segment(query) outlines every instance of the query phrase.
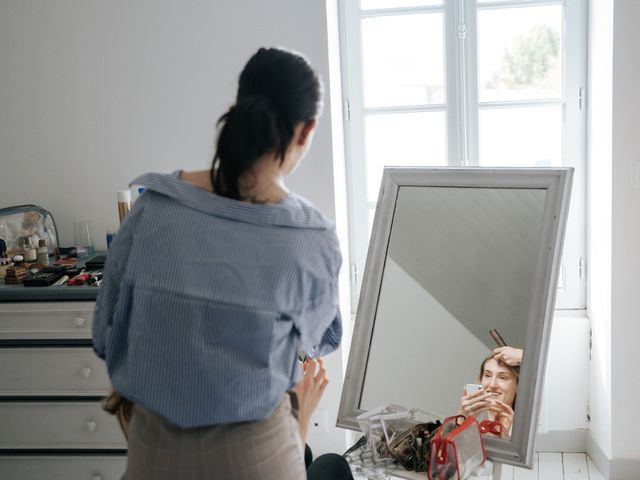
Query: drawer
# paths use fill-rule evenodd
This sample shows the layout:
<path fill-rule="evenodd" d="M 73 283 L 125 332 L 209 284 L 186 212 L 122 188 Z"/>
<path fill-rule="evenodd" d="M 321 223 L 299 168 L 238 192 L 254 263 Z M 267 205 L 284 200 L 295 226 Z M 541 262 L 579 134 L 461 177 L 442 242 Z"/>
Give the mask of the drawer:
<path fill-rule="evenodd" d="M 8 340 L 17 339 L 21 340 L 38 339 L 91 339 L 91 327 L 95 302 L 39 302 L 37 303 L 0 303 L 0 340 Z"/>
<path fill-rule="evenodd" d="M 119 480 L 126 469 L 126 456 L 120 455 L 118 456 L 0 456 L 0 478 L 5 480 Z"/>
<path fill-rule="evenodd" d="M 126 449 L 126 441 L 115 416 L 104 412 L 98 402 L 0 402 L 0 449 Z"/>
<path fill-rule="evenodd" d="M 0 396 L 106 396 L 109 390 L 110 384 L 106 369 L 105 363 L 97 357 L 90 347 L 62 348 L 0 348 Z"/>

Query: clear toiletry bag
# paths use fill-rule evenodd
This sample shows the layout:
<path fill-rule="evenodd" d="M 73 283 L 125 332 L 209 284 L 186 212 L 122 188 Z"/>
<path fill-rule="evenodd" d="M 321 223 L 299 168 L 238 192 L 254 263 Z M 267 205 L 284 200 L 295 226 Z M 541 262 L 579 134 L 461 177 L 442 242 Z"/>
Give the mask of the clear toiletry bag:
<path fill-rule="evenodd" d="M 484 463 L 486 459 L 486 454 L 478 423 L 473 416 L 466 417 L 460 415 L 447 418 L 435 433 L 431 441 L 428 475 L 429 480 L 466 480 L 478 466 Z"/>
<path fill-rule="evenodd" d="M 58 234 L 55 222 L 50 212 L 37 205 L 20 205 L 0 209 L 0 250 L 4 248 L 9 257 L 20 252 L 26 243 L 37 248 L 40 239 L 44 239 L 50 254 L 53 254 L 55 249 L 58 245 Z"/>

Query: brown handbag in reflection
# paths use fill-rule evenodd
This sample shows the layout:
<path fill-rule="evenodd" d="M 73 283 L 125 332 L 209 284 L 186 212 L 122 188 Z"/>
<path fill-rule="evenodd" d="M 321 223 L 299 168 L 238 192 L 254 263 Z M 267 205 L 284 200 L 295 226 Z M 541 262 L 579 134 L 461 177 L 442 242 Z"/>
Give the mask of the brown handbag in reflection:
<path fill-rule="evenodd" d="M 112 390 L 109 394 L 102 402 L 102 406 L 103 410 L 116 416 L 125 437 L 128 441 L 128 428 L 132 417 L 134 404 L 114 390 Z"/>
<path fill-rule="evenodd" d="M 428 466 L 431 437 L 440 425 L 439 421 L 436 422 L 422 423 L 415 425 L 396 436 L 388 446 L 389 451 L 406 470 L 418 472 L 426 472 Z"/>

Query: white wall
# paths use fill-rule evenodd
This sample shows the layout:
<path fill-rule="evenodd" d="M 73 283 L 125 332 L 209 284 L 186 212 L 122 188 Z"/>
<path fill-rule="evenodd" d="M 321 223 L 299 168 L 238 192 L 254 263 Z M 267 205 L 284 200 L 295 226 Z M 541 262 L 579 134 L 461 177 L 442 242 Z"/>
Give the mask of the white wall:
<path fill-rule="evenodd" d="M 591 0 L 589 5 L 590 27 L 589 37 L 588 140 L 588 207 L 587 234 L 588 238 L 587 313 L 591 321 L 592 335 L 592 346 L 590 370 L 590 434 L 606 458 L 611 458 L 611 279 L 612 153 L 611 149 L 612 133 L 612 65 L 613 39 L 613 4 L 608 0 Z"/>
<path fill-rule="evenodd" d="M 97 0 L 28 1 L 4 0 L 0 5 L 0 54 L 3 76 L 0 88 L 1 204 L 39 202 L 53 211 L 65 242 L 72 241 L 72 221 L 82 219 L 93 220 L 99 245 L 104 245 L 104 225 L 116 222 L 115 191 L 126 186 L 132 178 L 143 171 L 209 167 L 212 152 L 215 122 L 232 102 L 238 74 L 245 61 L 260 46 L 282 45 L 305 52 L 327 82 L 329 77 L 326 23 L 324 2 L 230 0 L 213 2 L 168 0 L 160 2 L 148 0 L 102 2 Z M 313 150 L 290 183 L 311 199 L 329 216 L 334 216 L 332 150 L 330 108 L 329 101 L 316 136 Z"/>
<path fill-rule="evenodd" d="M 612 454 L 615 459 L 638 459 L 636 478 L 640 473 L 640 450 L 638 443 L 638 433 L 640 429 L 640 416 L 638 412 L 640 393 L 640 374 L 638 370 L 638 342 L 640 338 L 640 323 L 638 315 L 640 311 L 640 301 L 638 275 L 640 271 L 640 180 L 634 180 L 634 165 L 640 169 L 640 137 L 639 133 L 640 95 L 637 90 L 640 77 L 640 67 L 638 22 L 640 18 L 640 3 L 636 0 L 616 0 L 614 4 L 613 52 L 612 195 L 612 258 L 611 309 L 612 417 Z"/>
<path fill-rule="evenodd" d="M 584 434 L 587 428 L 587 402 L 589 394 L 589 344 L 590 322 L 581 311 L 557 311 L 554 316 L 551 332 L 544 383 L 542 405 L 539 420 L 539 437 L 536 446 L 538 451 L 556 451 L 560 448 L 566 451 L 584 451 L 585 445 Z M 566 442 L 566 436 L 561 435 L 554 440 L 553 436 L 558 437 L 558 433 L 577 433 L 578 442 Z"/>
<path fill-rule="evenodd" d="M 592 321 L 594 347 L 591 366 L 591 437 L 590 452 L 608 479 L 637 479 L 640 471 L 640 450 L 637 433 L 640 429 L 640 418 L 637 413 L 640 382 L 637 366 L 638 339 L 640 335 L 638 282 L 640 233 L 640 181 L 634 178 L 634 168 L 640 168 L 640 141 L 637 116 L 640 106 L 637 84 L 640 73 L 640 58 L 637 50 L 640 40 L 637 22 L 640 17 L 640 3 L 635 0 L 591 0 L 590 95 L 590 140 L 589 225 L 590 245 L 589 249 L 590 283 L 588 290 L 589 315 Z"/>
<path fill-rule="evenodd" d="M 324 1 L 274 0 L 267 2 L 251 0 L 163 0 L 110 1 L 92 0 L 3 0 L 0 4 L 0 186 L 0 207 L 33 202 L 50 210 L 56 219 L 63 244 L 73 243 L 73 221 L 91 220 L 98 248 L 105 248 L 105 227 L 117 224 L 116 193 L 138 174 L 148 171 L 208 168 L 213 150 L 215 121 L 232 102 L 238 74 L 249 56 L 260 46 L 283 46 L 305 52 L 326 82 L 326 107 L 310 153 L 288 185 L 314 202 L 328 217 L 335 217 L 333 153 L 333 137 L 339 137 L 339 128 L 332 132 L 329 58 L 326 9 Z M 319 408 L 326 409 L 333 424 L 337 411 L 342 374 L 342 356 L 337 352 L 327 360 L 332 381 Z M 310 437 L 315 452 L 344 450 L 344 432 L 331 427 L 329 434 Z"/>

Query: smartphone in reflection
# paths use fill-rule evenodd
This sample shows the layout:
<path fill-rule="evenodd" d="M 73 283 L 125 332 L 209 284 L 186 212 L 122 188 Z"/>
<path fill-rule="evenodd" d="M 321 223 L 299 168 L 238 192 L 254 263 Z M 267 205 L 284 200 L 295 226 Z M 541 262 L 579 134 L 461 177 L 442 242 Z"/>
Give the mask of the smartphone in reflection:
<path fill-rule="evenodd" d="M 478 384 L 466 384 L 465 386 L 465 390 L 467 395 L 474 393 L 482 389 L 482 385 Z"/>

